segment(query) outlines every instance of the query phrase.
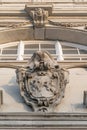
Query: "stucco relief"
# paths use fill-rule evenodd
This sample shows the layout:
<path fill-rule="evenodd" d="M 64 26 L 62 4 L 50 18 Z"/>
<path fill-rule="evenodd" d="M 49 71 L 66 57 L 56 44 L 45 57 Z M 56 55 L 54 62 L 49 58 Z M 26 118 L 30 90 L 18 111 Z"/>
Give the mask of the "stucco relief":
<path fill-rule="evenodd" d="M 48 21 L 48 11 L 45 10 L 41 8 L 35 8 L 35 10 L 31 11 L 32 16 L 31 14 L 33 20 L 34 26 L 37 27 L 43 27 Z"/>
<path fill-rule="evenodd" d="M 68 75 L 69 75 L 68 71 L 63 68 L 61 68 L 58 64 L 52 57 L 48 52 L 42 51 L 36 51 L 38 52 L 34 53 L 27 65 L 23 67 L 16 70 L 17 80 L 18 83 L 20 88 L 21 95 L 24 99 L 27 105 L 31 106 L 34 111 L 38 111 L 49 112 L 54 110 L 55 106 L 59 104 L 64 96 L 65 89 L 66 85 L 68 82 Z"/>

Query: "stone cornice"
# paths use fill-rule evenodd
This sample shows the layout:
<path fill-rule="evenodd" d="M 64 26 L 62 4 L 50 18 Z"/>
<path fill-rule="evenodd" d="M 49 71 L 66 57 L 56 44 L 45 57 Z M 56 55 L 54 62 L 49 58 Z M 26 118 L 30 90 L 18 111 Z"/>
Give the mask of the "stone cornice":
<path fill-rule="evenodd" d="M 55 113 L 27 113 L 2 113 L 4 114 L 0 114 L 0 129 L 12 129 L 17 130 L 21 129 L 38 130 L 36 129 L 41 130 L 46 130 L 44 129 L 50 130 L 48 129 L 55 130 L 59 130 L 63 129 L 65 130 L 65 129 L 69 130 L 73 129 L 76 130 L 80 129 L 78 130 L 86 130 L 87 128 L 87 114 L 83 113 L 85 114 L 77 113 L 79 114 L 67 113 L 68 114 L 62 113 L 61 114 Z"/>
<path fill-rule="evenodd" d="M 58 64 L 67 69 L 74 68 L 79 68 L 77 67 L 82 68 L 87 68 L 87 62 L 86 61 L 80 62 L 82 61 L 60 61 L 62 62 L 58 62 Z M 25 60 L 23 61 L 6 61 L 8 62 L 4 61 L 0 61 L 0 68 L 11 68 L 16 69 L 20 67 L 26 66 L 27 61 Z"/>

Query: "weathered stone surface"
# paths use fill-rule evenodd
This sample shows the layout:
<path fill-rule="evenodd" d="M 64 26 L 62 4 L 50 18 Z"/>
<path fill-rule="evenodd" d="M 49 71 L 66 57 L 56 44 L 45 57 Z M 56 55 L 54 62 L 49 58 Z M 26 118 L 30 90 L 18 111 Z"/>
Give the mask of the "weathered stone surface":
<path fill-rule="evenodd" d="M 34 31 L 34 36 L 35 40 L 44 40 L 44 35 L 45 29 L 43 28 L 35 28 Z"/>
<path fill-rule="evenodd" d="M 87 33 L 86 31 L 82 31 L 71 29 L 64 28 L 60 27 L 47 27 L 44 29 L 45 28 L 36 29 L 38 28 L 33 29 L 32 27 L 28 27 L 24 28 L 21 28 L 8 30 L 0 31 L 0 44 L 5 43 L 11 42 L 14 41 L 27 40 L 31 40 L 35 39 L 40 40 L 40 39 L 49 40 L 47 39 L 52 40 L 62 40 L 70 42 L 78 43 L 82 44 L 87 45 L 87 36 L 86 38 Z"/>
<path fill-rule="evenodd" d="M 69 83 L 66 87 L 65 93 L 65 97 L 62 100 L 61 104 L 57 106 L 56 105 L 55 112 L 58 113 L 81 113 L 79 114 L 84 113 L 84 116 L 87 112 L 87 108 L 83 107 L 83 91 L 87 89 L 87 69 L 85 68 L 72 68 L 74 69 L 69 69 Z M 25 104 L 23 99 L 21 98 L 20 93 L 19 87 L 17 83 L 16 84 L 16 79 L 15 70 L 10 68 L 10 69 L 6 67 L 4 68 L 0 68 L 0 75 L 1 73 L 0 82 L 0 89 L 4 91 L 3 92 L 4 103 L 0 109 L 0 113 L 4 114 L 3 113 L 5 112 L 10 113 L 20 112 L 18 113 L 23 112 L 23 114 L 33 111 Z M 23 64 L 21 61 L 20 66 Z M 4 67 L 6 63 L 4 61 Z M 78 65 L 78 67 L 80 63 L 79 61 Z M 10 67 L 12 66 L 6 65 Z M 61 66 L 63 64 L 62 62 Z M 4 83 L 3 81 L 4 79 Z"/>
<path fill-rule="evenodd" d="M 87 45 L 87 39 L 86 34 L 87 36 L 87 31 L 83 31 L 71 29 L 68 29 L 64 27 L 65 28 L 61 27 L 54 27 L 54 26 L 42 28 L 37 28 L 33 29 L 32 25 L 31 27 L 28 27 L 15 29 L 0 31 L 0 44 L 5 43 L 6 43 L 14 41 L 27 40 L 35 40 L 33 39 L 42 40 L 59 40 L 57 39 L 70 42 L 78 43 L 82 44 Z"/>
<path fill-rule="evenodd" d="M 45 10 L 41 8 L 36 8 L 33 10 L 31 10 L 30 15 L 33 21 L 33 26 L 38 28 L 42 27 L 46 26 L 44 25 L 48 23 L 48 11 Z"/>
<path fill-rule="evenodd" d="M 25 28 L 21 28 L 15 29 L 10 30 L 0 31 L 0 42 L 2 43 L 6 43 L 14 41 L 13 42 L 15 41 L 26 40 L 33 40 L 34 39 L 33 34 L 33 28 L 31 27 L 26 28 L 25 26 Z"/>
<path fill-rule="evenodd" d="M 30 22 L 32 22 L 34 27 L 39 27 L 37 28 L 41 27 L 44 27 L 46 23 L 47 25 L 48 21 L 48 16 L 52 14 L 52 5 L 45 5 L 47 4 L 43 5 L 45 4 L 38 6 L 40 5 L 36 5 L 32 4 L 34 5 L 29 6 L 31 5 L 27 5 L 26 4 L 25 9 L 30 17 L 31 17 L 32 21 Z"/>
<path fill-rule="evenodd" d="M 57 62 L 53 60 L 52 56 L 47 52 L 45 51 L 38 51 L 34 53 L 29 62 L 27 66 L 19 68 L 16 71 L 17 81 L 19 85 L 20 89 L 21 96 L 23 97 L 27 105 L 31 106 L 34 111 L 41 112 L 50 112 L 54 111 L 55 107 L 55 106 L 59 105 L 62 99 L 63 98 L 64 98 L 65 89 L 66 85 L 69 81 L 68 77 L 69 75 L 68 71 L 60 67 Z"/>
<path fill-rule="evenodd" d="M 70 29 L 63 27 L 46 27 L 45 35 L 45 39 L 55 40 L 59 40 L 57 39 L 66 41 L 71 42 L 78 43 L 82 44 L 87 45 L 87 39 L 86 34 L 87 36 L 87 31 L 82 31 L 78 30 Z"/>

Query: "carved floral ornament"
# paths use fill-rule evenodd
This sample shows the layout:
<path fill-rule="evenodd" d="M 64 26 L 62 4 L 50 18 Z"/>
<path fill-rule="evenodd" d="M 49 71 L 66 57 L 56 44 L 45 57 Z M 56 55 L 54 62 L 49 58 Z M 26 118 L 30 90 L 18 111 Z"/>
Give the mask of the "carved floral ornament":
<path fill-rule="evenodd" d="M 16 70 L 17 80 L 18 84 L 19 84 L 21 95 L 24 99 L 27 105 L 31 106 L 33 110 L 39 112 L 39 111 L 44 112 L 50 112 L 54 110 L 55 106 L 59 104 L 64 96 L 65 89 L 66 85 L 68 82 L 68 75 L 69 75 L 68 71 L 60 67 L 57 62 L 53 60 L 52 56 L 47 52 L 43 51 L 36 51 L 38 52 L 34 53 L 29 62 L 27 65 L 27 66 L 20 68 Z"/>

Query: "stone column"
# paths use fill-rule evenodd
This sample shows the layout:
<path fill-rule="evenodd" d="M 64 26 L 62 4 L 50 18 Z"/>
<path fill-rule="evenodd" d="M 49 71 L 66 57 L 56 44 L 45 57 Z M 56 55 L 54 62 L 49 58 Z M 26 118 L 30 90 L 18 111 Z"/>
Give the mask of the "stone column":
<path fill-rule="evenodd" d="M 86 108 L 87 106 L 87 91 L 84 91 L 83 100 L 83 104 Z"/>
<path fill-rule="evenodd" d="M 21 40 L 20 43 L 18 45 L 17 56 L 18 54 L 17 60 L 19 61 L 23 60 L 24 50 L 24 44 Z"/>
<path fill-rule="evenodd" d="M 0 90 L 0 107 L 3 103 L 3 92 L 4 91 Z"/>
<path fill-rule="evenodd" d="M 58 40 L 55 44 L 55 48 L 57 57 L 57 61 L 61 61 L 64 60 L 63 55 L 62 47 L 59 41 Z"/>

